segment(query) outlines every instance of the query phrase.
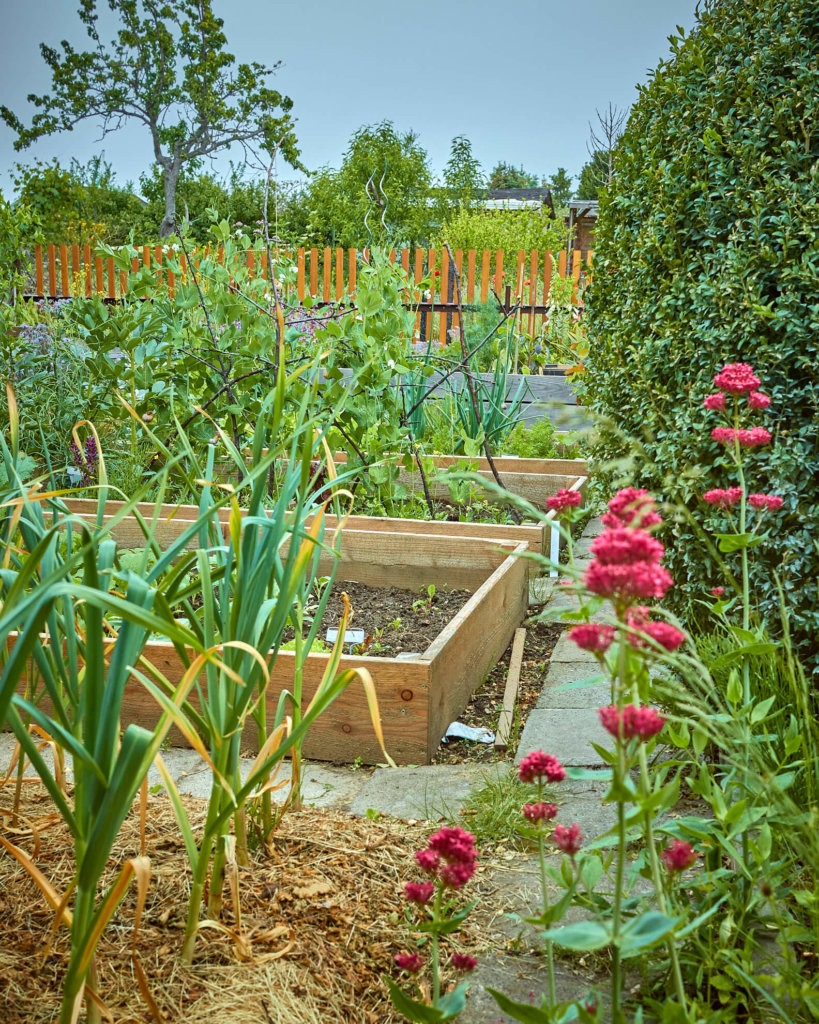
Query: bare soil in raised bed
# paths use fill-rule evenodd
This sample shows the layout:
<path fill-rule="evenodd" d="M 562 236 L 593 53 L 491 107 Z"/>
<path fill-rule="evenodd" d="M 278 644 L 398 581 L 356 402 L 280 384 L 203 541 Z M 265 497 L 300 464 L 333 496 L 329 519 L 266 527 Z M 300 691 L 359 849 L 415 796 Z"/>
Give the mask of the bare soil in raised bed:
<path fill-rule="evenodd" d="M 338 582 L 334 586 L 324 617 L 319 636 L 324 639 L 328 627 L 336 627 L 342 614 L 342 592 L 348 595 L 352 610 L 346 629 L 363 629 L 365 638 L 363 648 L 354 653 L 393 657 L 400 653 L 423 653 L 472 597 L 470 591 L 435 588 L 431 596 L 426 589 L 415 592 L 395 587 L 377 588 L 355 582 Z"/>
<path fill-rule="evenodd" d="M 426 591 L 416 593 L 398 588 L 376 588 L 357 583 L 338 583 L 331 596 L 319 636 L 324 637 L 326 628 L 337 624 L 342 611 L 342 591 L 349 596 L 352 608 L 348 628 L 364 629 L 364 645 L 346 647 L 352 653 L 391 657 L 401 653 L 422 654 L 471 597 L 468 591 L 439 589 L 430 598 Z M 512 733 L 507 751 L 497 751 L 493 745 L 467 740 L 456 740 L 442 744 L 434 758 L 435 763 L 489 762 L 515 757 L 518 737 L 528 714 L 539 697 L 551 653 L 563 628 L 562 624 L 537 622 L 533 619 L 524 623 L 526 637 Z M 511 641 L 502 657 L 473 696 L 458 720 L 466 725 L 495 731 L 502 708 L 512 649 Z"/>

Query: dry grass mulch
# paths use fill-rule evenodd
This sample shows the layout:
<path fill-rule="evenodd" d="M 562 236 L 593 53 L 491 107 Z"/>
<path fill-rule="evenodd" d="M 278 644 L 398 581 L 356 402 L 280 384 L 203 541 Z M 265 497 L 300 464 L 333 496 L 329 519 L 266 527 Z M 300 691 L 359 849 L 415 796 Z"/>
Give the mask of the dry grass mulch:
<path fill-rule="evenodd" d="M 150 799 L 145 851 L 151 862 L 152 881 L 138 941 L 138 956 L 165 1024 L 218 1020 L 222 1024 L 389 1024 L 400 1019 L 391 1008 L 382 975 L 395 975 L 394 953 L 415 948 L 405 915 L 402 883 L 416 877 L 412 852 L 426 845 L 429 829 L 384 819 L 373 821 L 315 809 L 286 813 L 267 848 L 255 849 L 250 867 L 240 870 L 241 930 L 245 941 L 237 945 L 229 935 L 212 929 L 200 930 L 193 966 L 181 965 L 179 958 L 187 904 L 189 869 L 168 801 L 161 796 Z M 0 851 L 0 1023 L 5 1024 L 45 1024 L 56 1019 L 68 952 L 67 930 L 51 932 L 53 917 L 32 880 L 11 856 Z M 70 839 L 38 782 L 26 783 L 21 818 L 12 821 L 10 785 L 0 795 L 0 829 L 7 839 L 26 850 L 59 892 L 68 884 L 73 868 Z M 140 996 L 131 961 L 134 896 L 133 886 L 103 937 L 98 952 L 101 997 L 114 1022 L 125 1024 L 157 1020 Z M 139 817 L 134 812 L 127 819 L 111 861 L 109 882 L 126 859 L 140 853 Z M 479 943 L 475 926 L 467 922 L 463 935 L 455 937 L 454 947 L 474 950 Z M 236 915 L 227 886 L 222 923 L 235 929 Z M 204 813 L 204 802 L 190 800 L 191 809 Z"/>

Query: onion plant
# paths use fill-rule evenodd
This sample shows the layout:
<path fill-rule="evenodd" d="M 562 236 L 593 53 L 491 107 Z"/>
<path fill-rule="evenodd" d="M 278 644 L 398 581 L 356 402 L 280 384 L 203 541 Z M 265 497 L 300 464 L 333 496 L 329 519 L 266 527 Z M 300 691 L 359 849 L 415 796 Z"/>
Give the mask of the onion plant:
<path fill-rule="evenodd" d="M 10 447 L 0 438 L 10 488 L 1 503 L 3 547 L 0 592 L 0 720 L 8 723 L 49 793 L 72 838 L 76 871 L 66 893 L 58 894 L 22 850 L 3 838 L 0 843 L 31 874 L 59 919 L 70 928 L 70 957 L 63 990 L 59 1024 L 75 1024 L 85 998 L 88 1022 L 101 1020 L 94 956 L 98 940 L 134 877 L 139 881 L 141 906 L 149 870 L 145 857 L 129 859 L 107 891 L 100 893 L 100 882 L 115 840 L 136 794 L 173 720 L 166 712 L 153 731 L 132 724 L 121 730 L 121 706 L 126 685 L 149 634 L 158 631 L 199 653 L 168 701 L 173 708 L 182 702 L 205 658 L 195 634 L 153 612 L 155 589 L 133 573 L 121 581 L 125 595 L 116 594 L 116 551 L 114 542 L 102 533 L 58 515 L 49 526 L 42 501 L 50 495 L 26 493 L 14 469 L 20 451 L 16 417 L 12 415 Z M 32 722 L 73 758 L 73 799 L 69 800 L 61 784 L 59 767 L 48 763 L 26 725 Z M 36 666 L 41 691 L 34 700 L 15 692 L 31 658 Z"/>
<path fill-rule="evenodd" d="M 337 672 L 343 644 L 343 624 L 320 685 L 305 709 L 300 680 L 331 589 L 324 586 L 317 613 L 305 639 L 300 635 L 305 604 L 318 576 L 321 556 L 330 564 L 320 572 L 333 580 L 340 552 L 325 540 L 324 513 L 328 501 L 318 502 L 313 488 L 323 474 L 314 468 L 326 453 L 321 431 L 316 430 L 311 414 L 317 375 L 296 402 L 298 371 L 287 378 L 282 358 L 275 388 L 259 409 L 249 469 L 245 457 L 217 425 L 214 429 L 240 472 L 238 485 L 214 485 L 214 449 L 203 468 L 180 432 L 188 463 L 198 469 L 205 481 L 200 502 L 200 548 L 186 555 L 183 536 L 158 557 L 145 576 L 159 585 L 165 605 L 182 610 L 202 650 L 220 649 L 221 659 L 208 662 L 195 686 L 199 709 L 186 704 L 182 715 L 172 708 L 166 687 L 142 670 L 137 673 L 209 766 L 213 784 L 203 831 L 197 840 L 173 780 L 160 765 L 183 835 L 193 875 L 183 950 L 185 960 L 192 958 L 204 895 L 210 920 L 219 920 L 227 857 L 234 846 L 238 863 L 247 862 L 247 801 L 257 795 L 262 802 L 261 824 L 265 834 L 272 826 L 269 784 L 270 770 L 290 752 L 294 760 L 294 778 L 298 781 L 301 745 L 314 720 L 356 676 L 364 686 L 376 735 L 381 736 L 373 683 L 366 670 Z M 273 665 L 289 624 L 296 629 L 294 690 L 283 693 L 276 709 L 268 711 L 266 695 Z M 255 726 L 255 742 L 259 753 L 246 780 L 241 773 L 242 745 L 247 726 Z M 217 511 L 226 493 L 230 510 L 223 537 Z M 275 496 L 268 495 L 269 471 L 278 463 Z M 201 594 L 201 603 L 194 608 L 189 598 Z M 290 396 L 290 406 L 285 416 L 285 396 Z"/>

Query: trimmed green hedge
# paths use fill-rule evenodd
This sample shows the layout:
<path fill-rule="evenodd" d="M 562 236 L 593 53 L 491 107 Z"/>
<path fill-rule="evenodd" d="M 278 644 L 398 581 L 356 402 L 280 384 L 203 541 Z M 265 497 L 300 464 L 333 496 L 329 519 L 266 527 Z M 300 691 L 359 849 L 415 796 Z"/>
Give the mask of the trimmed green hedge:
<path fill-rule="evenodd" d="M 588 294 L 590 353 L 582 387 L 583 402 L 609 418 L 594 452 L 599 461 L 624 455 L 623 432 L 634 458 L 603 470 L 608 486 L 625 476 L 670 502 L 685 503 L 711 529 L 719 529 L 719 512 L 707 511 L 698 498 L 707 488 L 734 485 L 725 455 L 709 435 L 718 420 L 701 406 L 714 374 L 726 362 L 752 363 L 774 404 L 752 420 L 774 432 L 773 447 L 748 455 L 750 490 L 782 494 L 785 507 L 770 518 L 772 541 L 757 551 L 754 584 L 761 611 L 773 629 L 779 620 L 776 575 L 782 581 L 799 650 L 819 666 L 819 387 L 819 4 L 814 0 L 724 0 L 706 5 L 692 36 L 672 39 L 672 55 L 643 87 L 617 151 L 614 180 L 601 202 L 592 285 Z M 703 543 L 692 543 L 690 529 L 681 519 L 666 530 L 677 610 L 692 616 L 719 577 Z"/>

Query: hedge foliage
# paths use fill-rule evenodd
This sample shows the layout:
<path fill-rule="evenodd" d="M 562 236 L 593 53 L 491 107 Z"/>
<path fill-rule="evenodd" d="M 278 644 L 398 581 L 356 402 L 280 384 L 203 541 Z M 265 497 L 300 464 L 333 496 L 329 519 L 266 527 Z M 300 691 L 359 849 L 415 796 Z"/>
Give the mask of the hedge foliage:
<path fill-rule="evenodd" d="M 719 0 L 706 5 L 691 36 L 671 37 L 672 53 L 641 90 L 616 154 L 614 179 L 601 201 L 592 286 L 588 292 L 590 351 L 582 392 L 586 403 L 606 417 L 594 455 L 601 461 L 632 453 L 603 471 L 608 485 L 620 484 L 624 476 L 670 502 L 685 504 L 712 531 L 720 529 L 719 512 L 704 507 L 699 497 L 706 489 L 735 485 L 726 456 L 709 435 L 717 420 L 701 406 L 715 372 L 726 362 L 752 363 L 774 403 L 752 421 L 774 431 L 774 445 L 749 455 L 749 489 L 783 495 L 784 508 L 770 517 L 770 541 L 757 550 L 754 583 L 760 609 L 771 629 L 778 623 L 777 578 L 784 588 L 792 628 L 802 652 L 819 667 L 819 431 L 819 358 L 819 4 L 812 0 Z M 723 583 L 705 544 L 693 542 L 682 515 L 666 534 L 677 610 L 694 615 L 712 586 Z"/>

